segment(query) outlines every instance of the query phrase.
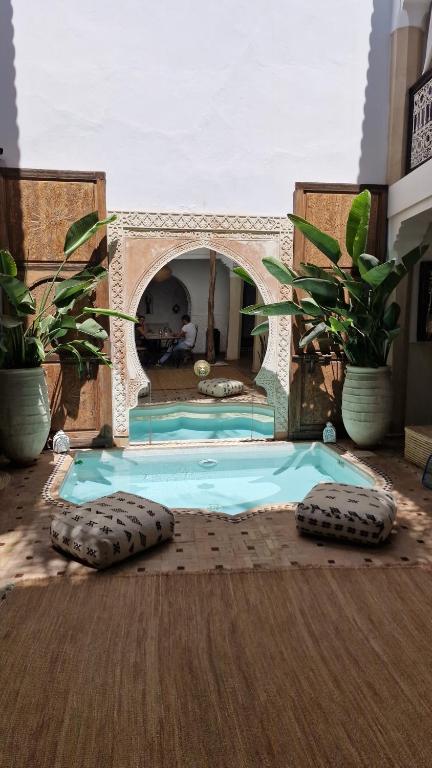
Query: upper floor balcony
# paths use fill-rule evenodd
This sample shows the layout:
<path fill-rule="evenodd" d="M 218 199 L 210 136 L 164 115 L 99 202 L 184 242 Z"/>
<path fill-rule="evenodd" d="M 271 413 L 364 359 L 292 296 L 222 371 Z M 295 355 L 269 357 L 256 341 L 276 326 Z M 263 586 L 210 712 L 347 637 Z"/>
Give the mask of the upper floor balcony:
<path fill-rule="evenodd" d="M 409 173 L 432 158 L 432 70 L 429 70 L 409 89 L 408 134 L 406 164 L 406 173 Z"/>

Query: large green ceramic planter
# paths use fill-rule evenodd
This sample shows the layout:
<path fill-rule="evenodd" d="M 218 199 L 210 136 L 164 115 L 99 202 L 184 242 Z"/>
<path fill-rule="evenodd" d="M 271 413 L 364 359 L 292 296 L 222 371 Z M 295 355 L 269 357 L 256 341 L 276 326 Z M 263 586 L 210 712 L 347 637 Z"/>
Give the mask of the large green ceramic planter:
<path fill-rule="evenodd" d="M 0 451 L 9 459 L 17 464 L 26 465 L 32 463 L 44 448 L 50 430 L 50 411 L 47 387 L 44 370 L 40 368 L 0 370 Z"/>
<path fill-rule="evenodd" d="M 392 396 L 390 378 L 390 371 L 389 367 L 371 368 L 364 368 L 352 366 L 347 366 L 342 396 L 342 417 L 345 428 L 350 438 L 359 446 L 370 447 L 382 441 L 388 431 L 390 425 Z"/>

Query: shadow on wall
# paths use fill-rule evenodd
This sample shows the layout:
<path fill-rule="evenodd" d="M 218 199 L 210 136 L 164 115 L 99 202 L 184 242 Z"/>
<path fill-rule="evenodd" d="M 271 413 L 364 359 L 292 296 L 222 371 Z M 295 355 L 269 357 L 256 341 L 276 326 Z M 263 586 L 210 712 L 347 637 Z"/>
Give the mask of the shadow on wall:
<path fill-rule="evenodd" d="M 15 80 L 15 59 L 13 17 L 12 8 L 10 0 L 3 0 L 0 4 L 0 69 L 2 80 L 2 90 L 0 116 L 0 145 L 3 149 L 1 164 L 11 167 L 18 167 L 20 159 L 19 144 L 19 135 L 17 119 L 16 91 Z"/>
<path fill-rule="evenodd" d="M 371 21 L 371 29 L 369 39 L 369 47 L 367 81 L 365 92 L 364 109 L 358 176 L 357 181 L 364 184 L 385 182 L 386 176 L 389 94 L 390 38 L 392 7 L 392 0 L 374 0 Z"/>
<path fill-rule="evenodd" d="M 0 70 L 2 82 L 0 114 L 0 143 L 3 153 L 0 157 L 0 176 L 4 168 L 17 168 L 20 164 L 19 135 L 17 114 L 15 57 L 13 15 L 11 0 L 1 0 L 0 5 Z M 14 210 L 13 214 L 14 228 L 14 242 L 21 246 L 23 241 L 21 209 L 21 202 L 18 184 L 14 196 Z M 8 210 L 8 202 L 7 197 L 0 213 L 0 234 L 2 247 L 9 247 L 9 239 L 8 234 L 10 214 Z M 22 248 L 17 249 L 21 252 Z"/>

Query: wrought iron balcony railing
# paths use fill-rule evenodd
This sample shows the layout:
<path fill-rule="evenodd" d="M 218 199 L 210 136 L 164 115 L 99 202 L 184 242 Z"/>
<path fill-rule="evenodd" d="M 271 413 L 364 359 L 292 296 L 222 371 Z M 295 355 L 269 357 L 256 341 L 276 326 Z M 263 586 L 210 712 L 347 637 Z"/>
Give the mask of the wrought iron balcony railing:
<path fill-rule="evenodd" d="M 429 70 L 409 89 L 408 135 L 406 171 L 408 173 L 432 158 L 432 70 Z"/>

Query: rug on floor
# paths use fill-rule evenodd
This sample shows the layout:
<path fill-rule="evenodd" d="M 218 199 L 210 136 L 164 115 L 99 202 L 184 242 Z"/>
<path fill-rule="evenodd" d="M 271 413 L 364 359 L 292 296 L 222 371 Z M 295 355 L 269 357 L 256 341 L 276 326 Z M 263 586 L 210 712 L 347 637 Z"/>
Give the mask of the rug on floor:
<path fill-rule="evenodd" d="M 430 713 L 432 706 L 432 572 L 417 568 L 338 570 L 320 569 L 258 573 L 169 574 L 116 577 L 105 572 L 92 579 L 59 579 L 15 588 L 2 608 L 0 628 L 1 669 L 0 768 L 143 768 L 315 768 L 418 768 L 429 765 L 432 748 Z"/>

